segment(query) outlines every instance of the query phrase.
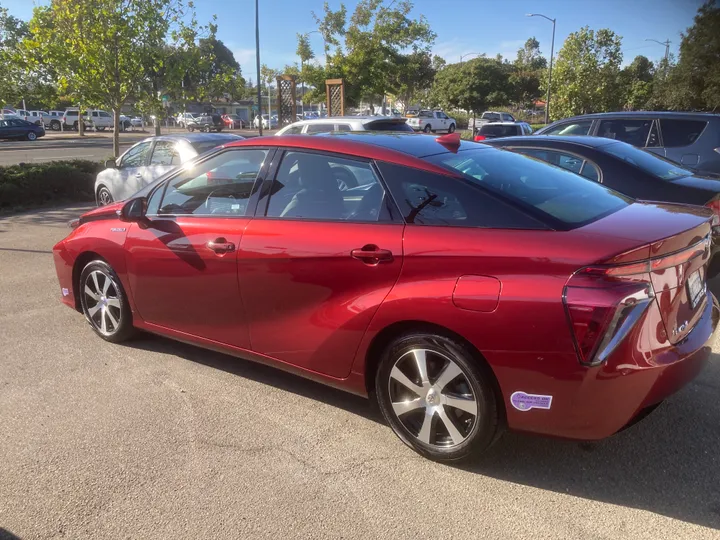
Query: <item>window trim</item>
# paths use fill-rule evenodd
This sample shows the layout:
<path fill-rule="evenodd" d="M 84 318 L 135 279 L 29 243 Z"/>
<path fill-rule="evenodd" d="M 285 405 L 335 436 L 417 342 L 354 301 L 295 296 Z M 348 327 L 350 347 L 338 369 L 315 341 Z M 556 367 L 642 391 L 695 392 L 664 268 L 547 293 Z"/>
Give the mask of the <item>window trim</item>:
<path fill-rule="evenodd" d="M 135 148 L 143 144 L 147 143 L 149 146 L 149 150 L 145 156 L 144 163 L 132 167 L 143 167 L 148 165 L 149 161 L 149 156 L 151 155 L 154 148 L 155 142 L 154 140 L 146 141 L 148 140 L 142 140 L 137 143 L 128 149 L 119 159 L 118 169 L 122 169 L 124 160 L 126 155 Z"/>
<path fill-rule="evenodd" d="M 346 223 L 370 225 L 381 225 L 404 224 L 404 220 L 390 191 L 373 159 L 349 155 L 341 153 L 296 147 L 279 147 L 273 160 L 272 166 L 259 190 L 260 194 L 255 209 L 254 219 L 259 219 L 277 221 L 289 221 L 331 223 Z M 354 161 L 368 165 L 386 194 L 383 200 L 390 220 L 366 221 L 327 219 L 314 219 L 273 216 L 267 216 L 271 194 L 272 184 L 276 181 L 280 166 L 288 152 L 294 152 L 312 154 L 323 156 L 330 158 L 334 157 L 348 161 Z M 263 204 L 258 204 L 265 194 L 269 194 Z"/>
<path fill-rule="evenodd" d="M 558 128 L 562 129 L 569 126 L 573 124 L 577 124 L 581 122 L 590 122 L 590 126 L 587 134 L 583 135 L 560 135 L 556 133 L 552 133 L 550 129 L 541 133 L 541 135 L 556 136 L 596 136 L 596 132 L 599 124 L 595 119 L 576 119 L 576 120 L 564 122 L 559 124 L 552 129 L 552 131 L 558 130 Z"/>
<path fill-rule="evenodd" d="M 597 181 L 583 176 L 586 180 L 597 182 L 599 184 L 604 184 L 603 179 L 603 172 L 601 167 L 595 161 L 570 150 L 551 148 L 553 147 L 531 146 L 503 146 L 501 147 L 525 155 L 520 149 L 536 150 L 549 152 L 564 153 L 582 160 L 584 160 L 579 173 L 574 173 L 582 176 L 581 173 L 585 166 L 585 162 L 588 162 L 598 170 L 599 174 Z M 554 165 L 534 156 L 525 156 L 535 159 L 537 159 L 549 165 L 558 167 L 569 172 L 573 172 L 558 165 Z"/>
<path fill-rule="evenodd" d="M 186 164 L 196 166 L 205 162 L 226 152 L 236 152 L 246 150 L 266 150 L 268 153 L 262 168 L 260 169 L 251 189 L 251 194 L 245 215 L 239 216 L 232 215 L 202 214 L 147 214 L 147 217 L 152 217 L 158 219 L 197 218 L 207 218 L 209 217 L 227 219 L 252 218 L 254 217 L 259 199 L 260 188 L 263 184 L 272 160 L 277 153 L 275 147 L 257 146 L 251 146 L 247 147 L 222 148 L 215 152 L 201 155 L 202 159 L 197 159 L 190 160 L 178 166 L 166 180 L 159 184 L 145 197 L 148 202 L 160 189 L 164 192 L 160 195 L 160 205 L 164 198 L 167 186 L 181 174 L 184 172 Z"/>

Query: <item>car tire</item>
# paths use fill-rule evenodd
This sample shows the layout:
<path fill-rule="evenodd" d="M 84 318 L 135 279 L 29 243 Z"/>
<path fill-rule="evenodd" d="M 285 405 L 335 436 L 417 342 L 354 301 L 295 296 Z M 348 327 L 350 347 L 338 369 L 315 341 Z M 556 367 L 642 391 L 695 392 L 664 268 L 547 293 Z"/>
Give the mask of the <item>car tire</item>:
<path fill-rule="evenodd" d="M 432 131 L 431 126 L 432 125 L 428 124 L 424 127 L 423 132 L 426 133 L 430 133 Z"/>
<path fill-rule="evenodd" d="M 96 129 L 95 127 L 96 131 L 105 131 L 105 127 L 96 127 Z"/>
<path fill-rule="evenodd" d="M 478 455 L 490 447 L 501 432 L 500 414 L 492 374 L 487 366 L 465 343 L 439 334 L 419 332 L 403 334 L 388 345 L 382 355 L 375 379 L 375 394 L 382 414 L 397 436 L 406 444 L 425 457 L 438 461 L 457 461 Z"/>
<path fill-rule="evenodd" d="M 73 124 L 73 130 L 79 131 L 79 122 L 77 121 L 76 120 Z"/>
<path fill-rule="evenodd" d="M 81 307 L 86 319 L 97 335 L 108 342 L 117 343 L 124 341 L 132 337 L 135 332 L 132 322 L 132 315 L 126 295 L 119 278 L 113 269 L 104 260 L 98 259 L 92 261 L 85 266 L 81 272 L 78 289 Z"/>
<path fill-rule="evenodd" d="M 37 138 L 37 134 L 33 131 L 29 131 L 26 136 L 27 140 L 30 141 L 35 141 Z"/>
<path fill-rule="evenodd" d="M 193 127 L 189 127 L 187 128 L 189 132 L 194 132 L 194 128 Z"/>
<path fill-rule="evenodd" d="M 97 192 L 97 206 L 105 206 L 114 202 L 114 199 L 108 188 L 102 185 Z"/>
<path fill-rule="evenodd" d="M 51 120 L 50 126 L 51 130 L 56 131 L 60 131 L 61 129 L 61 125 L 59 121 L 55 120 L 53 120 L 52 122 Z"/>
<path fill-rule="evenodd" d="M 452 124 L 449 126 L 448 133 L 452 133 L 455 132 L 456 127 L 455 124 Z"/>

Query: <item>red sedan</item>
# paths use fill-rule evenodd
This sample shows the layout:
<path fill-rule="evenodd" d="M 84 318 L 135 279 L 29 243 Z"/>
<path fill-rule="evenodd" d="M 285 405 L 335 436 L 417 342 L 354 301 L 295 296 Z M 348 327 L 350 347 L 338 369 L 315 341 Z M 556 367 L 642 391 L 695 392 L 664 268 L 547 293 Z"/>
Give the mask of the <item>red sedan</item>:
<path fill-rule="evenodd" d="M 710 357 L 710 342 L 718 322 L 718 304 L 705 285 L 713 213 L 705 209 L 677 204 L 641 204 L 575 174 L 520 155 L 480 144 L 461 142 L 456 134 L 437 138 L 411 134 L 342 134 L 259 138 L 229 144 L 154 182 L 129 201 L 95 209 L 80 217 L 70 235 L 53 248 L 63 302 L 84 314 L 94 331 L 105 340 L 119 343 L 140 329 L 271 365 L 378 401 L 389 425 L 402 440 L 424 456 L 440 460 L 457 460 L 487 448 L 504 428 L 589 441 L 609 436 L 643 415 L 695 377 Z"/>
<path fill-rule="evenodd" d="M 244 129 L 244 122 L 242 118 L 236 114 L 223 114 L 222 117 L 223 122 L 228 129 Z"/>

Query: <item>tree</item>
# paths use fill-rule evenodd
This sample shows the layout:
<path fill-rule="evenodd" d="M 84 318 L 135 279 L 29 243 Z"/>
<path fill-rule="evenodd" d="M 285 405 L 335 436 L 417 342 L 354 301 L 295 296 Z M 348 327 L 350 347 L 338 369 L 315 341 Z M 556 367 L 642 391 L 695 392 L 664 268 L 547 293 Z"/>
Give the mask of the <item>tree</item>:
<path fill-rule="evenodd" d="M 3 75 L 0 79 L 0 99 L 3 103 L 14 103 L 22 95 L 23 77 L 24 71 L 18 62 L 17 48 L 28 32 L 28 27 L 26 23 L 8 14 L 7 8 L 0 7 L 0 69 Z"/>
<path fill-rule="evenodd" d="M 182 24 L 187 9 L 181 0 L 53 0 L 50 5 L 36 8 L 29 24 L 30 30 L 28 38 L 24 42 L 24 49 L 37 64 L 51 65 L 57 73 L 61 90 L 70 92 L 80 106 L 95 105 L 110 106 L 114 115 L 113 149 L 115 156 L 119 155 L 120 110 L 130 97 L 148 92 L 154 86 L 148 83 L 148 66 L 158 66 L 169 35 L 174 39 L 196 35 L 194 14 L 190 26 Z"/>
<path fill-rule="evenodd" d="M 304 68 L 307 63 L 315 57 L 315 55 L 310 44 L 308 34 L 302 34 L 298 33 L 297 38 L 298 42 L 296 52 L 300 59 L 299 79 L 302 84 L 301 100 L 305 102 L 305 77 Z"/>
<path fill-rule="evenodd" d="M 402 74 L 411 60 L 407 56 L 428 51 L 436 37 L 424 15 L 415 20 L 409 15 L 414 5 L 408 0 L 392 1 L 387 4 L 382 0 L 360 0 L 349 20 L 346 20 L 346 8 L 341 3 L 340 10 L 333 11 L 325 4 L 323 17 L 314 16 L 325 41 L 326 63 L 324 67 L 308 65 L 305 78 L 316 89 L 308 94 L 310 99 L 318 100 L 324 92 L 326 78 L 343 78 L 345 82 L 345 95 L 348 105 L 356 105 L 362 100 L 367 100 L 372 104 L 382 100 L 387 93 L 398 93 L 406 91 L 401 83 Z M 330 45 L 336 46 L 335 54 L 330 54 Z"/>
<path fill-rule="evenodd" d="M 418 96 L 426 90 L 430 89 L 434 80 L 436 71 L 433 66 L 433 59 L 430 53 L 423 51 L 419 51 L 404 55 L 397 56 L 397 71 L 390 76 L 389 81 L 392 88 L 399 101 L 403 103 L 405 107 L 415 102 Z"/>
<path fill-rule="evenodd" d="M 622 60 L 621 45 L 621 37 L 607 29 L 601 29 L 596 32 L 586 26 L 568 36 L 559 52 L 553 71 L 552 86 L 553 103 L 550 110 L 552 119 L 556 119 L 574 115 L 615 110 L 621 106 L 622 94 L 619 90 L 618 77 Z"/>
<path fill-rule="evenodd" d="M 495 59 L 481 57 L 459 64 L 451 64 L 446 66 L 436 74 L 431 94 L 431 100 L 435 103 L 447 109 L 459 108 L 477 113 L 493 106 L 507 105 L 510 86 L 507 68 Z"/>
<path fill-rule="evenodd" d="M 666 97 L 669 108 L 682 108 L 696 110 L 717 111 L 720 106 L 720 50 L 720 6 L 717 2 L 710 0 L 700 7 L 694 20 L 694 24 L 682 34 L 678 63 L 669 73 L 668 87 L 675 87 Z"/>
<path fill-rule="evenodd" d="M 532 107 L 535 101 L 541 97 L 541 81 L 544 75 L 547 65 L 547 61 L 541 54 L 539 48 L 539 42 L 533 37 L 528 39 L 523 47 L 518 50 L 517 57 L 513 64 L 513 68 L 510 79 L 512 99 L 518 106 L 525 107 Z"/>
<path fill-rule="evenodd" d="M 655 72 L 655 67 L 649 59 L 641 55 L 635 57 L 632 63 L 622 70 L 619 75 L 619 84 L 623 94 L 623 105 L 625 109 L 634 110 L 638 110 L 647 109 L 650 104 L 653 93 L 653 83 Z"/>

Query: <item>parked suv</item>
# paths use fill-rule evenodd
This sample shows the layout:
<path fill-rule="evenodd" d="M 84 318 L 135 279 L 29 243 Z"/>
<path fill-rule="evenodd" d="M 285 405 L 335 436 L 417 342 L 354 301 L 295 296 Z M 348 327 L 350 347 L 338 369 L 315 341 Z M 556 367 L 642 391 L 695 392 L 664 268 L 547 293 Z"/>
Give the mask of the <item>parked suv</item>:
<path fill-rule="evenodd" d="M 446 131 L 450 133 L 454 132 L 456 128 L 456 121 L 441 111 L 420 110 L 416 116 L 409 113 L 407 124 L 416 131 L 422 131 L 426 133 L 441 131 Z"/>
<path fill-rule="evenodd" d="M 187 129 L 191 132 L 196 131 L 194 130 L 207 132 L 214 131 L 220 132 L 225 126 L 224 122 L 221 116 L 217 114 L 205 115 L 186 120 Z"/>
<path fill-rule="evenodd" d="M 493 123 L 486 123 L 475 130 L 474 140 L 477 141 L 502 137 L 509 137 L 527 135 L 532 134 L 532 128 L 527 122 L 495 122 Z"/>
<path fill-rule="evenodd" d="M 598 113 L 568 118 L 553 123 L 537 132 L 538 135 L 586 135 L 604 137 L 622 141 L 647 150 L 669 159 L 687 167 L 706 172 L 720 173 L 720 115 L 705 113 L 671 112 L 658 112 L 645 111 L 637 112 Z"/>

